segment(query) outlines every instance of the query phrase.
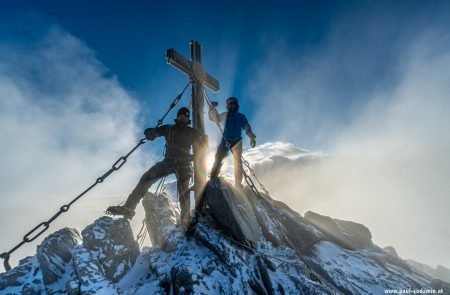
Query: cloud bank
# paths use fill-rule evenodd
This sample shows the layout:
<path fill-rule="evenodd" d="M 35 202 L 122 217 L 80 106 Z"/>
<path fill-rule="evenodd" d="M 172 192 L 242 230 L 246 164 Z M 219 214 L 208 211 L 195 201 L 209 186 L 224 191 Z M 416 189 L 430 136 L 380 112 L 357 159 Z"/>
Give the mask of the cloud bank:
<path fill-rule="evenodd" d="M 22 236 L 38 222 L 46 220 L 55 213 L 61 205 L 66 204 L 108 170 L 116 159 L 130 150 L 139 138 L 137 127 L 138 104 L 96 58 L 95 53 L 79 40 L 58 27 L 53 27 L 31 42 L 0 43 L 0 139 L 0 195 L 2 205 L 0 209 L 0 224 L 13 226 L 3 227 L 0 247 L 4 252 L 20 241 Z M 50 232 L 68 224 L 79 228 L 91 222 L 105 210 L 106 206 L 122 201 L 142 171 L 142 165 L 151 159 L 132 155 L 124 168 L 114 174 L 106 181 L 107 185 L 98 186 L 52 224 Z M 39 240 L 14 253 L 11 263 L 15 263 L 18 258 L 32 253 Z"/>
<path fill-rule="evenodd" d="M 311 210 L 338 218 L 361 222 L 372 230 L 375 242 L 383 246 L 390 244 L 396 247 L 401 256 L 414 258 L 432 265 L 443 264 L 448 266 L 450 245 L 448 219 L 450 208 L 448 177 L 450 173 L 450 70 L 450 43 L 445 28 L 438 26 L 403 28 L 399 25 L 393 30 L 385 22 L 376 27 L 369 26 L 373 20 L 369 15 L 367 20 L 357 20 L 350 25 L 348 19 L 338 24 L 320 46 L 307 49 L 297 56 L 282 43 L 262 62 L 267 66 L 258 73 L 250 88 L 260 102 L 260 109 L 254 123 L 256 131 L 265 130 L 276 138 L 293 142 L 300 146 L 313 147 L 319 146 L 331 156 L 325 160 L 313 163 L 296 161 L 294 165 L 281 163 L 269 174 L 260 169 L 264 181 L 276 197 L 303 212 Z"/>

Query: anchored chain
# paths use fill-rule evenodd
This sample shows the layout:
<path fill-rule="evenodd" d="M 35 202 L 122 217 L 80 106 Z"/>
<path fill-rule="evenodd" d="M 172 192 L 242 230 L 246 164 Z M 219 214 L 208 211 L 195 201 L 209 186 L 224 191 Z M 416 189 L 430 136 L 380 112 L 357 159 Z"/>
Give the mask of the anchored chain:
<path fill-rule="evenodd" d="M 261 182 L 256 175 L 255 171 L 251 168 L 249 162 L 245 159 L 242 156 L 242 160 L 247 169 L 249 170 L 251 174 L 255 179 L 258 183 L 260 187 L 264 192 L 266 194 L 270 196 L 270 194 L 269 192 Z"/>
<path fill-rule="evenodd" d="M 131 149 L 127 154 L 119 158 L 112 166 L 108 171 L 101 176 L 97 178 L 95 182 L 80 194 L 67 204 L 60 207 L 59 211 L 46 221 L 40 223 L 31 230 L 23 237 L 22 241 L 10 250 L 6 252 L 0 254 L 0 258 L 4 260 L 4 267 L 6 271 L 11 269 L 9 262 L 10 255 L 15 251 L 26 243 L 30 243 L 36 239 L 40 236 L 49 228 L 51 223 L 63 213 L 67 212 L 73 204 L 77 201 L 97 185 L 101 183 L 114 172 L 118 170 L 126 163 L 127 159 L 137 148 L 146 143 L 146 137 L 139 140 L 138 144 Z M 161 119 L 159 119 L 155 128 L 161 126 L 165 118 L 168 114 L 177 104 L 181 100 L 182 96 L 187 88 L 191 83 L 191 81 L 189 81 L 182 91 L 173 101 L 170 105 L 168 109 Z"/>
<path fill-rule="evenodd" d="M 77 201 L 98 184 L 102 183 L 103 181 L 115 171 L 119 170 L 126 162 L 128 157 L 141 145 L 145 143 L 145 137 L 139 141 L 139 142 L 133 149 L 124 156 L 120 157 L 112 166 L 108 171 L 101 176 L 97 178 L 95 182 L 80 194 L 67 204 L 60 207 L 59 211 L 46 221 L 40 223 L 31 230 L 23 237 L 22 241 L 13 248 L 7 252 L 0 254 L 0 258 L 4 259 L 4 264 L 5 270 L 10 270 L 9 259 L 11 254 L 19 248 L 26 243 L 30 243 L 36 239 L 40 236 L 49 228 L 51 223 L 63 213 L 67 212 L 73 204 Z"/>

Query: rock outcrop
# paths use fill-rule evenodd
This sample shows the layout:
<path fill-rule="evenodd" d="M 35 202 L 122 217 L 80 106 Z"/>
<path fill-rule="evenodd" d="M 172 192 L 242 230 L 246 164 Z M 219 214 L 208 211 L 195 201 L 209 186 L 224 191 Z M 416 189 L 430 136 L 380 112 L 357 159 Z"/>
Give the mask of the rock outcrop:
<path fill-rule="evenodd" d="M 218 228 L 220 228 L 236 240 L 245 245 L 254 248 L 261 237 L 262 233 L 257 219 L 251 202 L 248 196 L 244 193 L 235 189 L 228 182 L 221 180 L 209 181 L 205 188 L 198 210 L 203 212 L 214 219 Z"/>
<path fill-rule="evenodd" d="M 75 229 L 64 228 L 52 234 L 43 241 L 42 244 L 37 247 L 37 257 L 42 275 L 46 293 L 49 294 L 61 294 L 60 286 L 57 283 L 67 276 L 71 281 L 75 276 L 72 265 L 72 250 L 77 244 L 81 242 L 81 238 L 79 232 Z"/>
<path fill-rule="evenodd" d="M 429 277 L 427 278 L 434 279 L 438 279 L 443 281 L 447 283 L 450 283 L 450 269 L 447 268 L 441 265 L 437 265 L 436 269 L 428 265 L 411 259 L 409 259 L 405 261 L 411 268 L 414 272 L 418 273 L 422 276 Z"/>
<path fill-rule="evenodd" d="M 82 231 L 83 245 L 86 249 L 92 255 L 92 259 L 98 263 L 98 265 L 105 277 L 115 283 L 119 281 L 131 268 L 134 263 L 139 252 L 139 248 L 137 242 L 135 241 L 129 221 L 125 219 L 113 219 L 109 217 L 101 217 L 94 223 L 88 226 Z"/>
<path fill-rule="evenodd" d="M 101 290 L 107 294 L 115 294 L 120 293 L 115 285 L 125 274 L 129 272 L 134 263 L 139 252 L 139 248 L 133 236 L 129 221 L 122 219 L 115 219 L 108 217 L 101 217 L 83 230 L 81 236 L 76 229 L 64 228 L 51 234 L 38 246 L 36 255 L 22 260 L 18 266 L 5 273 L 0 274 L 0 293 L 13 294 L 95 294 Z"/>
<path fill-rule="evenodd" d="M 168 194 L 164 193 L 157 195 L 149 192 L 145 196 L 142 201 L 146 214 L 145 221 L 152 245 L 157 245 L 166 251 L 171 251 L 175 249 L 179 240 L 185 238 L 184 233 L 178 229 L 177 224 L 180 218 L 180 210 L 176 203 L 172 200 Z"/>
<path fill-rule="evenodd" d="M 373 246 L 371 233 L 364 225 L 349 221 L 334 219 L 309 211 L 305 213 L 305 218 L 319 228 L 323 234 L 324 238 L 325 239 L 335 243 L 346 249 L 353 250 L 361 250 Z"/>

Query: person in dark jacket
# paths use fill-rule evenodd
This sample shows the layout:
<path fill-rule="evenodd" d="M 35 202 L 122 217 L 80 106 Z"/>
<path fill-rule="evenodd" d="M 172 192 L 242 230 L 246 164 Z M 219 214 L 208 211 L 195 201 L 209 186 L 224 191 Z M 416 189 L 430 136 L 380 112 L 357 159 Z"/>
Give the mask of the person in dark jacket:
<path fill-rule="evenodd" d="M 170 125 L 165 125 L 155 128 L 149 128 L 144 131 L 146 138 L 152 141 L 158 137 L 164 136 L 166 143 L 165 158 L 150 168 L 141 178 L 139 182 L 127 199 L 123 206 L 112 206 L 107 209 L 107 212 L 114 215 L 121 215 L 129 219 L 134 216 L 136 207 L 150 187 L 161 178 L 173 173 L 175 173 L 177 179 L 179 196 L 181 211 L 181 220 L 182 226 L 186 228 L 189 223 L 190 215 L 190 203 L 189 184 L 192 173 L 191 162 L 194 156 L 190 153 L 191 147 L 195 144 L 204 144 L 206 141 L 206 136 L 202 135 L 196 130 L 188 125 L 190 124 L 189 116 L 190 112 L 188 108 L 183 107 L 179 109 L 175 123 Z"/>
<path fill-rule="evenodd" d="M 233 154 L 234 164 L 235 188 L 242 188 L 243 169 L 242 164 L 242 130 L 244 130 L 250 139 L 250 145 L 255 148 L 256 144 L 256 136 L 253 132 L 249 123 L 245 115 L 239 112 L 239 105 L 237 97 L 229 97 L 226 101 L 226 105 L 227 111 L 220 114 L 218 114 L 214 107 L 219 104 L 215 101 L 211 107 L 210 105 L 209 114 L 209 119 L 217 123 L 223 122 L 224 126 L 223 135 L 221 142 L 218 147 L 215 157 L 215 160 L 211 172 L 211 179 L 217 178 L 221 168 L 223 159 L 227 156 L 230 148 Z"/>

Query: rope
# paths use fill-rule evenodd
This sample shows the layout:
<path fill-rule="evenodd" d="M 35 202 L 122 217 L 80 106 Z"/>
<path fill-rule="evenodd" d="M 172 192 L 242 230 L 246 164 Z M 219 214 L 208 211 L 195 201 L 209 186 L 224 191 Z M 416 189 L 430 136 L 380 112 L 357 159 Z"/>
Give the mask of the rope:
<path fill-rule="evenodd" d="M 137 148 L 146 143 L 146 138 L 142 138 L 127 154 L 119 158 L 106 173 L 96 179 L 94 183 L 77 196 L 71 201 L 67 204 L 60 207 L 59 211 L 46 221 L 40 223 L 31 230 L 23 237 L 22 241 L 10 250 L 6 252 L 0 254 L 0 258 L 4 260 L 4 267 L 6 271 L 11 269 L 9 262 L 10 255 L 15 251 L 25 244 L 30 243 L 36 239 L 44 233 L 50 226 L 50 224 L 62 214 L 68 211 L 72 205 L 97 185 L 101 183 L 114 172 L 118 170 L 126 163 L 127 159 Z M 161 126 L 165 118 L 168 114 L 177 104 L 181 99 L 184 93 L 188 87 L 191 83 L 190 80 L 183 89 L 181 93 L 177 95 L 170 105 L 168 109 L 161 119 L 159 119 L 155 128 Z"/>

